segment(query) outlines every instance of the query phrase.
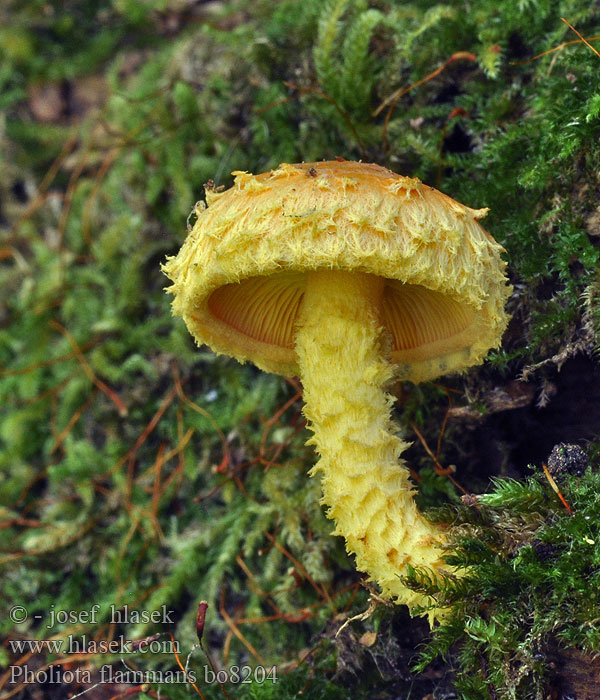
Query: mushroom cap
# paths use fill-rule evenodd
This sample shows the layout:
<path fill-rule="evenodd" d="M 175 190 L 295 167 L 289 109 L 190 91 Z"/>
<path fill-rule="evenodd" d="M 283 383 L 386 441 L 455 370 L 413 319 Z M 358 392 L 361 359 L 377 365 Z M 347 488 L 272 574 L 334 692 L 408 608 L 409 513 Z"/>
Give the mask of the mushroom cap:
<path fill-rule="evenodd" d="M 169 258 L 162 269 L 174 284 L 167 290 L 174 295 L 173 313 L 182 316 L 197 342 L 242 361 L 250 360 L 263 370 L 290 376 L 298 374 L 294 344 L 295 328 L 308 270 L 333 269 L 368 273 L 386 278 L 380 320 L 391 334 L 390 361 L 398 365 L 398 377 L 418 382 L 481 363 L 488 350 L 499 346 L 508 318 L 503 306 L 510 292 L 501 255 L 502 249 L 478 222 L 489 210 L 468 208 L 415 178 L 404 177 L 378 165 L 348 161 L 326 161 L 313 163 L 283 164 L 273 171 L 257 175 L 236 171 L 233 187 L 221 193 L 207 188 L 207 203 L 178 254 Z"/>

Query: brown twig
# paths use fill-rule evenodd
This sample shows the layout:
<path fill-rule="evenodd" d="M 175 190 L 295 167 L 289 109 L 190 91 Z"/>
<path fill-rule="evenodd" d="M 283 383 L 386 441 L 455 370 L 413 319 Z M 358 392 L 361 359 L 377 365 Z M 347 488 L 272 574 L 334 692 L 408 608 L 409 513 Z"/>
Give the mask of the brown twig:
<path fill-rule="evenodd" d="M 320 596 L 327 600 L 328 603 L 332 603 L 331 598 L 325 586 L 319 586 L 312 578 L 300 562 L 286 549 L 267 531 L 262 532 L 273 545 L 279 551 L 290 560 L 300 573 L 310 584 Z"/>
<path fill-rule="evenodd" d="M 164 535 L 158 519 L 158 511 L 162 494 L 161 487 L 161 475 L 162 467 L 166 460 L 164 455 L 165 445 L 166 444 L 162 443 L 159 446 L 158 452 L 153 469 L 155 473 L 155 477 L 153 485 L 151 511 L 151 519 L 152 521 L 159 540 L 164 540 Z"/>
<path fill-rule="evenodd" d="M 173 365 L 172 369 L 175 385 L 176 392 L 181 401 L 187 406 L 207 419 L 218 435 L 220 437 L 223 449 L 223 457 L 222 464 L 230 461 L 228 443 L 224 434 L 210 413 L 187 397 L 183 389 L 182 383 L 177 365 Z"/>
<path fill-rule="evenodd" d="M 62 444 L 83 414 L 89 407 L 91 405 L 97 394 L 97 390 L 94 390 L 84 403 L 72 416 L 65 427 L 56 438 L 54 443 L 49 454 L 53 454 Z"/>
<path fill-rule="evenodd" d="M 171 640 L 173 644 L 173 652 L 177 663 L 181 670 L 186 674 L 185 668 L 182 664 L 176 649 L 177 649 L 177 644 L 173 635 L 174 634 L 170 634 Z M 195 689 L 196 693 L 203 699 L 201 700 L 207 700 L 203 694 L 194 682 L 189 681 L 191 686 Z"/>
<path fill-rule="evenodd" d="M 72 335 L 64 326 L 55 320 L 51 320 L 50 325 L 66 337 L 73 351 L 89 379 L 114 403 L 118 410 L 121 417 L 128 415 L 128 409 L 117 394 L 109 386 L 99 379 L 85 357 L 81 349 Z"/>
<path fill-rule="evenodd" d="M 410 85 L 397 90 L 389 96 L 373 111 L 372 116 L 376 117 L 388 106 L 388 111 L 384 120 L 383 137 L 384 148 L 387 148 L 387 136 L 388 126 L 393 112 L 400 98 L 416 88 L 428 82 L 444 71 L 453 62 L 459 60 L 467 60 L 473 63 L 477 59 L 476 55 L 470 52 L 460 51 L 455 53 L 440 66 L 425 77 Z"/>
<path fill-rule="evenodd" d="M 581 41 L 585 44 L 600 58 L 600 52 L 593 47 L 590 42 L 577 31 L 565 18 L 561 17 L 561 21 L 562 21 L 578 36 Z"/>
<path fill-rule="evenodd" d="M 126 504 L 129 509 L 130 506 L 131 493 L 133 486 L 135 462 L 135 457 L 139 448 L 143 445 L 146 440 L 156 427 L 165 411 L 172 402 L 176 394 L 176 389 L 172 388 L 165 398 L 152 418 L 137 439 L 134 445 L 126 455 L 117 463 L 116 468 L 120 468 L 125 462 L 128 462 L 127 479 Z"/>
<path fill-rule="evenodd" d="M 538 60 L 543 57 L 550 54 L 563 49 L 563 48 L 581 43 L 581 40 L 577 39 L 578 40 L 573 40 L 562 43 L 550 49 L 548 49 L 532 57 L 521 61 L 514 61 L 509 63 L 509 65 L 515 65 L 513 66 L 523 65 Z M 588 42 L 600 40 L 600 35 L 588 38 Z"/>
<path fill-rule="evenodd" d="M 165 481 L 163 487 L 163 493 L 167 491 L 173 480 L 177 478 L 179 482 L 176 489 L 176 493 L 183 477 L 184 457 L 183 459 L 183 453 L 185 448 L 194 434 L 196 429 L 190 427 L 181 438 L 177 445 L 164 456 L 164 461 L 167 462 L 175 456 L 179 456 L 178 465 Z"/>
<path fill-rule="evenodd" d="M 265 448 L 267 439 L 272 429 L 281 417 L 301 396 L 301 392 L 297 392 L 294 396 L 284 403 L 265 424 L 265 428 L 262 434 L 259 452 L 261 463 L 267 467 L 272 466 L 273 462 L 272 460 L 265 460 Z"/>
<path fill-rule="evenodd" d="M 77 353 L 72 351 L 57 357 L 34 363 L 23 368 L 8 370 L 0 370 L 0 377 L 23 375 L 40 368 L 47 367 L 77 357 Z M 82 352 L 86 352 L 100 342 L 101 338 L 96 338 L 79 347 Z"/>
<path fill-rule="evenodd" d="M 231 631 L 262 666 L 266 667 L 267 664 L 260 654 L 241 632 L 232 618 L 227 612 L 225 606 L 225 590 L 223 586 L 221 592 L 219 606 L 219 610 L 223 618 Z"/>
<path fill-rule="evenodd" d="M 58 243 L 59 250 L 62 250 L 63 239 L 74 194 L 77 183 L 86 165 L 89 154 L 89 145 L 82 154 L 78 163 L 71 174 L 63 200 L 62 209 L 57 231 Z"/>
<path fill-rule="evenodd" d="M 560 491 L 558 486 L 551 475 L 546 465 L 547 464 L 542 463 L 542 467 L 545 475 L 552 488 L 570 515 L 573 515 L 573 511 L 565 499 Z"/>
<path fill-rule="evenodd" d="M 469 495 L 465 488 L 456 481 L 452 475 L 453 471 L 451 467 L 444 468 L 437 457 L 433 452 L 425 439 L 414 422 L 410 422 L 410 426 L 416 434 L 425 450 L 434 462 L 434 469 L 437 475 L 445 476 L 461 491 L 466 495 Z"/>

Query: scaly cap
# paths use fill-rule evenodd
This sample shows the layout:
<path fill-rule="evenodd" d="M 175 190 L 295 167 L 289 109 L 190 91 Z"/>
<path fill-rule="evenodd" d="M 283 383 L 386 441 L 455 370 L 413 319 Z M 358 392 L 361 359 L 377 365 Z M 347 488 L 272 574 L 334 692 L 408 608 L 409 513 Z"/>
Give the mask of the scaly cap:
<path fill-rule="evenodd" d="M 400 176 L 379 165 L 344 161 L 295 164 L 283 164 L 273 171 L 256 176 L 236 170 L 233 188 L 220 193 L 207 189 L 207 208 L 199 213 L 198 219 L 177 256 L 169 258 L 163 270 L 172 279 L 173 313 L 182 316 L 196 341 L 242 361 L 250 360 L 264 370 L 287 375 L 298 374 L 294 346 L 295 321 L 302 301 L 305 271 L 321 268 L 362 271 L 387 278 L 381 320 L 392 334 L 391 361 L 399 365 L 399 377 L 418 382 L 480 363 L 490 348 L 498 347 L 508 319 L 503 307 L 510 292 L 500 254 L 503 250 L 478 222 L 488 211 L 470 209 L 414 178 Z"/>

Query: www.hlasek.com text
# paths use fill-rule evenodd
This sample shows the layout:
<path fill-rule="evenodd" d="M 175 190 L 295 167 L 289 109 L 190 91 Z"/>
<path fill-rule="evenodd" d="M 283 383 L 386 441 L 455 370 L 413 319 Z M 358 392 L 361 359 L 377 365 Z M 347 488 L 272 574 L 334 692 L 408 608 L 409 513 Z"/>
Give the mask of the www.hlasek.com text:
<path fill-rule="evenodd" d="M 114 654 L 125 655 L 132 654 L 157 653 L 168 654 L 181 653 L 178 640 L 160 640 L 152 637 L 144 640 L 128 640 L 123 635 L 111 640 L 98 640 L 88 637 L 84 634 L 80 638 L 71 634 L 63 639 L 37 640 L 9 640 L 8 644 L 10 649 L 13 653 L 31 653 L 78 654 L 82 653 L 93 654 Z"/>

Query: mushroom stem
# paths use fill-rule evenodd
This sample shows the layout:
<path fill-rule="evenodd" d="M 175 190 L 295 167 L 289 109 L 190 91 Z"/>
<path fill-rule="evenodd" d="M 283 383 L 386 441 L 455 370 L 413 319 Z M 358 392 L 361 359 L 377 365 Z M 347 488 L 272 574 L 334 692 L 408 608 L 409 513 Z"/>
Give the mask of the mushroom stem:
<path fill-rule="evenodd" d="M 356 555 L 356 566 L 380 586 L 384 595 L 410 607 L 427 603 L 422 596 L 406 588 L 399 579 L 408 564 L 435 570 L 442 565 L 439 546 L 443 539 L 441 532 L 421 515 L 413 500 L 413 489 L 406 464 L 399 457 L 409 444 L 395 435 L 395 427 L 389 416 L 393 398 L 383 390 L 393 377 L 393 366 L 385 359 L 391 340 L 379 321 L 385 280 L 372 274 L 341 271 L 319 270 L 309 272 L 296 332 L 296 350 L 304 389 L 305 415 L 314 435 L 309 442 L 315 445 L 321 458 L 310 473 L 322 472 L 323 503 L 328 506 L 327 516 L 336 522 L 335 534 L 345 536 L 347 551 Z"/>

